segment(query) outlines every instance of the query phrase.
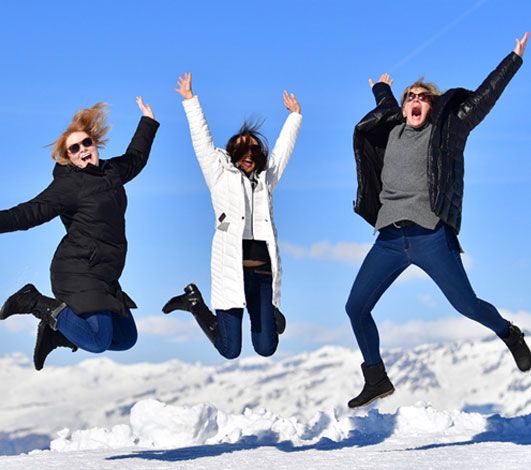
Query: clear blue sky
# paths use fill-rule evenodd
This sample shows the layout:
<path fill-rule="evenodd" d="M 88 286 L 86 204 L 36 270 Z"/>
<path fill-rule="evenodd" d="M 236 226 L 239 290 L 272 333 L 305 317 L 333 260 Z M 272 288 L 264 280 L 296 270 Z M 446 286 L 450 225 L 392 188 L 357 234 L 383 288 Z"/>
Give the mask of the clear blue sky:
<path fill-rule="evenodd" d="M 191 70 L 195 94 L 200 96 L 217 145 L 222 147 L 247 116 L 265 117 L 264 132 L 273 144 L 287 113 L 282 105 L 282 90 L 294 91 L 302 106 L 303 126 L 293 157 L 274 196 L 276 221 L 283 258 L 283 310 L 288 318 L 288 335 L 282 341 L 279 354 L 316 348 L 315 332 L 331 334 L 320 343 L 339 341 L 356 348 L 343 307 L 360 262 L 347 256 L 360 244 L 370 244 L 374 239 L 371 227 L 351 211 L 356 185 L 352 146 L 352 127 L 374 104 L 367 80 L 389 71 L 397 93 L 421 75 L 445 89 L 457 86 L 476 88 L 531 25 L 531 4 L 526 1 L 382 1 L 371 4 L 355 1 L 207 1 L 47 2 L 19 0 L 3 2 L 0 36 L 2 143 L 1 148 L 0 207 L 7 208 L 32 198 L 50 182 L 53 165 L 47 145 L 56 139 L 77 109 L 102 101 L 110 102 L 112 130 L 108 147 L 100 153 L 104 158 L 124 152 L 139 117 L 134 98 L 140 93 L 152 106 L 161 125 L 147 169 L 127 187 L 130 202 L 127 217 L 129 254 L 121 285 L 140 305 L 135 317 L 150 327 L 132 351 L 109 356 L 120 361 L 180 359 L 219 362 L 217 354 L 192 324 L 177 325 L 176 319 L 188 320 L 185 313 L 162 317 L 161 306 L 191 280 L 199 284 L 208 299 L 210 292 L 210 243 L 213 230 L 213 216 L 209 194 L 194 156 L 180 99 L 173 89 L 178 75 Z M 479 296 L 510 312 L 531 312 L 531 216 L 529 209 L 531 174 L 530 49 L 523 66 L 487 119 L 471 135 L 466 150 L 465 200 L 461 242 L 467 254 L 471 281 Z M 30 281 L 49 294 L 49 263 L 64 231 L 58 219 L 40 228 L 0 236 L 0 300 Z M 375 309 L 376 322 L 391 321 L 397 324 L 457 316 L 431 280 L 414 278 L 393 285 Z M 30 320 L 17 331 L 0 324 L 0 356 L 17 350 L 31 356 L 34 340 L 28 331 L 37 325 Z M 86 353 L 52 355 L 51 362 L 58 364 L 86 358 Z M 248 324 L 244 330 L 245 354 L 250 354 Z M 329 247 L 314 256 L 316 244 Z M 168 320 L 167 336 L 159 321 Z"/>

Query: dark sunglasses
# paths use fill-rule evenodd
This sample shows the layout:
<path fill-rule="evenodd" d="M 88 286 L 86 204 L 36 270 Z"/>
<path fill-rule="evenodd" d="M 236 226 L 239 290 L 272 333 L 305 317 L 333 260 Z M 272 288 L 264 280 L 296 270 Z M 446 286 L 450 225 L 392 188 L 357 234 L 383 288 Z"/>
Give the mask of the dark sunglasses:
<path fill-rule="evenodd" d="M 75 143 L 71 145 L 68 147 L 68 151 L 73 154 L 74 154 L 78 153 L 80 149 L 80 145 L 82 145 L 87 148 L 87 147 L 91 147 L 93 144 L 93 139 L 89 137 L 88 137 L 79 142 L 80 143 Z"/>
<path fill-rule="evenodd" d="M 406 96 L 406 101 L 411 102 L 415 100 L 417 97 L 419 101 L 423 102 L 427 102 L 431 101 L 431 94 L 427 92 L 423 92 L 419 93 L 408 92 Z"/>

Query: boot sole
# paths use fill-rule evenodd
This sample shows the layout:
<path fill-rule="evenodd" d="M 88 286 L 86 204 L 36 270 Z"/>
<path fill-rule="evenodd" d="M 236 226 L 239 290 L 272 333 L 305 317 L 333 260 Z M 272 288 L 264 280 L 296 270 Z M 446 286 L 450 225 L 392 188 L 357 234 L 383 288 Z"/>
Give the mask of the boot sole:
<path fill-rule="evenodd" d="M 391 395 L 392 395 L 395 391 L 394 387 L 393 389 L 389 391 L 379 395 L 373 398 L 367 402 L 361 405 L 356 406 L 352 406 L 348 405 L 348 408 L 353 409 L 361 408 L 367 406 L 377 400 L 380 399 L 384 398 Z"/>

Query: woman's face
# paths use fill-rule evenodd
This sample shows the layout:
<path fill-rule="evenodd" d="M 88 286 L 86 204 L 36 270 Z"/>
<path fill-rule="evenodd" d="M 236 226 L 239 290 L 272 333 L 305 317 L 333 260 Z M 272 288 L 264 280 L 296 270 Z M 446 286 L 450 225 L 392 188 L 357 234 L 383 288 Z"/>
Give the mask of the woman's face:
<path fill-rule="evenodd" d="M 254 138 L 246 136 L 248 137 L 240 137 L 236 142 L 237 145 L 246 145 L 248 148 L 241 158 L 237 161 L 235 165 L 247 175 L 250 175 L 256 168 L 256 162 L 253 156 L 253 151 L 261 150 L 258 143 Z"/>
<path fill-rule="evenodd" d="M 431 110 L 431 96 L 427 89 L 419 87 L 413 87 L 408 93 L 404 102 L 403 109 L 403 114 L 406 119 L 406 124 L 411 127 L 416 128 L 422 127 L 429 117 Z"/>
<path fill-rule="evenodd" d="M 78 131 L 70 134 L 67 138 L 65 143 L 69 160 L 70 159 L 71 163 L 80 168 L 85 168 L 89 163 L 98 167 L 99 161 L 99 155 L 97 147 L 93 138 L 91 138 L 85 131 Z"/>

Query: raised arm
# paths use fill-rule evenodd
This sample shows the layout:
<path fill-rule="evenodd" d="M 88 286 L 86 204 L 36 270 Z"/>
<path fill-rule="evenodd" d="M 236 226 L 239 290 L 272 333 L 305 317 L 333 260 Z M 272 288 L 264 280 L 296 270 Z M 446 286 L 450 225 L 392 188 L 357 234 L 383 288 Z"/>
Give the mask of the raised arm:
<path fill-rule="evenodd" d="M 179 77 L 176 90 L 183 98 L 183 105 L 188 122 L 194 150 L 208 187 L 211 188 L 219 178 L 223 169 L 221 161 L 221 150 L 215 147 L 211 133 L 200 103 L 198 97 L 193 95 L 192 88 L 192 75 L 187 72 L 183 77 Z"/>
<path fill-rule="evenodd" d="M 530 34 L 526 32 L 521 40 L 517 39 L 517 43 L 515 49 L 504 58 L 500 63 L 487 77 L 481 84 L 462 104 L 458 112 L 458 117 L 464 121 L 471 130 L 481 122 L 490 111 L 514 75 L 518 70 L 522 64 L 522 59 L 526 46 Z"/>
<path fill-rule="evenodd" d="M 145 166 L 148 160 L 151 148 L 159 123 L 155 120 L 151 105 L 145 104 L 141 96 L 136 97 L 137 104 L 143 115 L 140 120 L 135 133 L 124 155 L 108 160 L 118 169 L 121 179 L 124 184 L 136 177 Z"/>
<path fill-rule="evenodd" d="M 30 201 L 18 205 L 10 209 L 0 211 L 0 233 L 11 232 L 21 230 L 26 230 L 49 221 L 65 212 L 68 208 L 75 200 L 75 196 L 68 191 L 55 181 L 54 181 L 42 192 Z"/>
<path fill-rule="evenodd" d="M 368 80 L 376 101 L 376 105 L 379 106 L 394 107 L 399 106 L 397 101 L 392 92 L 391 87 L 393 81 L 388 73 L 383 73 L 380 77 L 376 83 L 371 79 Z"/>
<path fill-rule="evenodd" d="M 279 136 L 269 157 L 266 177 L 272 191 L 276 187 L 292 154 L 302 121 L 301 108 L 294 94 L 284 91 L 283 96 L 283 101 L 285 106 L 290 112 L 283 126 Z"/>

